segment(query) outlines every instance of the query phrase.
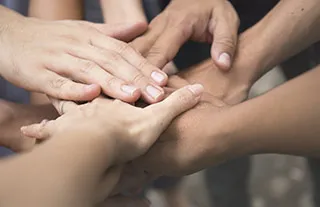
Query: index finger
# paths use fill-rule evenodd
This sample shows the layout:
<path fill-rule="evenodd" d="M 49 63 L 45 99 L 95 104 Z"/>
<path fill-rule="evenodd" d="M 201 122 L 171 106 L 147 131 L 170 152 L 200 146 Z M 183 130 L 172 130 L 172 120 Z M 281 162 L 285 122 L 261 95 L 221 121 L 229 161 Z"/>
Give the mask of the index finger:
<path fill-rule="evenodd" d="M 174 58 L 183 44 L 191 37 L 192 31 L 192 27 L 188 25 L 184 24 L 173 25 L 169 24 L 164 28 L 164 30 L 162 33 L 153 44 L 149 51 L 146 53 L 145 57 L 154 65 L 160 68 L 162 68 Z"/>

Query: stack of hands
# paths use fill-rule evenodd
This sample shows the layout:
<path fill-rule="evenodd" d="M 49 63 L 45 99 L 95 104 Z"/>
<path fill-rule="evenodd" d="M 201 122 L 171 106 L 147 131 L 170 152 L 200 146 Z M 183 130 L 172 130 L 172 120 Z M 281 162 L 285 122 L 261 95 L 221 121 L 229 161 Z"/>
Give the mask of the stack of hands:
<path fill-rule="evenodd" d="M 16 118 L 23 117 L 17 126 L 26 125 L 20 129 L 24 136 L 16 139 L 5 138 L 2 144 L 16 151 L 33 151 L 23 156 L 17 156 L 3 164 L 2 170 L 16 176 L 5 181 L 17 194 L 26 195 L 18 200 L 13 200 L 0 191 L 0 200 L 8 206 L 17 206 L 22 203 L 38 204 L 47 202 L 57 204 L 52 206 L 96 206 L 121 205 L 130 202 L 130 206 L 149 205 L 145 201 L 121 197 L 121 193 L 141 187 L 144 183 L 163 175 L 185 175 L 231 158 L 251 153 L 277 151 L 292 153 L 294 148 L 284 148 L 285 142 L 278 146 L 281 150 L 275 149 L 276 141 L 268 141 L 257 143 L 253 138 L 257 131 L 243 130 L 253 118 L 242 124 L 238 117 L 248 116 L 246 109 L 263 103 L 268 104 L 268 97 L 254 101 L 250 104 L 238 104 L 247 99 L 248 92 L 253 83 L 271 67 L 305 46 L 316 41 L 318 37 L 316 30 L 307 41 L 300 40 L 305 33 L 304 29 L 298 29 L 291 39 L 279 38 L 274 28 L 282 28 L 281 21 L 286 22 L 291 18 L 289 12 L 283 15 L 283 10 L 300 10 L 301 2 L 282 1 L 264 20 L 238 36 L 239 19 L 231 4 L 224 0 L 173 0 L 171 4 L 148 25 L 144 23 L 109 25 L 67 20 L 49 21 L 22 17 L 1 7 L 0 29 L 2 50 L 0 54 L 1 66 L 1 75 L 9 81 L 28 90 L 48 95 L 59 114 L 55 114 L 49 106 L 50 114 L 32 113 L 33 118 L 23 119 L 24 113 L 11 112 L 8 116 Z M 212 58 L 181 73 L 168 76 L 162 69 L 172 61 L 181 46 L 189 39 L 212 43 L 211 54 Z M 309 14 L 304 16 L 304 20 L 316 24 L 319 19 L 314 10 L 319 1 L 314 1 L 305 7 Z M 50 174 L 50 178 L 44 177 L 31 191 L 25 190 L 41 174 Z M 31 179 L 26 180 L 17 172 L 9 171 L 18 165 L 25 166 L 23 173 Z M 282 96 L 285 87 L 270 94 L 273 98 Z M 275 49 L 267 43 L 272 38 L 276 39 L 274 44 L 285 45 Z M 20 107 L 2 102 L 9 111 Z M 282 14 L 282 21 L 272 17 L 278 14 Z M 289 30 L 298 28 L 297 23 L 289 26 Z M 137 19 L 144 20 L 143 16 L 137 14 Z M 36 167 L 26 167 L 32 162 Z M 42 111 L 31 107 L 30 110 Z M 286 100 L 295 101 L 294 97 Z M 42 145 L 35 145 L 46 140 Z M 36 122 L 42 123 L 27 126 Z M 50 186 L 50 194 L 46 189 Z M 9 118 L 8 126 L 12 123 Z"/>

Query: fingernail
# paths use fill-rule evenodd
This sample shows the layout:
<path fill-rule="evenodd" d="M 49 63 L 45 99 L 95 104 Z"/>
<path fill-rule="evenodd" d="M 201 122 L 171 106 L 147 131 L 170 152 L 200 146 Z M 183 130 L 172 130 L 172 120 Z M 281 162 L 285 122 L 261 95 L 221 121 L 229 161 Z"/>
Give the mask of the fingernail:
<path fill-rule="evenodd" d="M 122 85 L 121 88 L 121 90 L 130 95 L 131 96 L 133 96 L 134 92 L 139 88 L 134 87 L 136 86 L 126 85 Z"/>
<path fill-rule="evenodd" d="M 204 89 L 204 87 L 200 84 L 196 84 L 188 86 L 188 88 L 194 95 L 199 96 L 201 95 Z"/>
<path fill-rule="evenodd" d="M 226 53 L 222 53 L 219 57 L 218 59 L 219 63 L 220 63 L 227 67 L 230 67 L 231 63 L 231 59 L 230 55 Z"/>
<path fill-rule="evenodd" d="M 22 126 L 20 129 L 20 130 L 23 134 L 24 132 L 27 128 L 26 126 Z"/>
<path fill-rule="evenodd" d="M 161 96 L 162 93 L 161 90 L 153 86 L 150 85 L 146 87 L 146 90 L 149 95 L 154 99 L 157 100 L 159 96 Z"/>
<path fill-rule="evenodd" d="M 154 71 L 155 72 L 152 72 L 151 76 L 154 81 L 157 81 L 155 82 L 162 84 L 165 79 L 166 78 L 164 74 Z"/>

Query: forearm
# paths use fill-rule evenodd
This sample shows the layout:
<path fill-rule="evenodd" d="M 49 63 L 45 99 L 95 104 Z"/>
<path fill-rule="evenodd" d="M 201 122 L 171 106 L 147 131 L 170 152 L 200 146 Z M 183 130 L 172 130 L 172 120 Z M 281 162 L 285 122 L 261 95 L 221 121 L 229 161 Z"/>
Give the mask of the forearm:
<path fill-rule="evenodd" d="M 0 202 L 1 206 L 44 206 L 53 207 L 57 206 L 64 207 L 74 206 L 85 207 L 95 199 L 90 197 L 94 195 L 95 187 L 113 161 L 114 148 L 111 142 L 107 142 L 101 143 L 97 142 L 96 137 L 91 139 L 93 135 L 88 133 L 71 131 L 63 134 L 57 135 L 30 153 L 20 155 L 0 161 L 0 181 L 1 185 L 0 192 Z M 32 190 L 29 189 L 32 185 Z"/>
<path fill-rule="evenodd" d="M 54 0 L 56 1 L 48 0 L 30 0 L 29 11 L 29 16 L 35 17 L 43 19 L 53 20 L 68 19 L 83 19 L 83 4 L 81 0 Z"/>
<path fill-rule="evenodd" d="M 0 5 L 0 44 L 1 48 L 3 46 L 3 42 L 2 40 L 5 33 L 9 30 L 13 29 L 15 22 L 21 21 L 24 17 L 21 15 L 5 7 Z M 5 71 L 5 63 L 4 61 L 7 57 L 6 53 L 8 52 L 5 50 L 4 50 L 0 52 L 0 63 L 1 67 L 0 68 L 0 76 L 3 76 L 3 74 Z"/>
<path fill-rule="evenodd" d="M 320 66 L 310 72 L 281 86 L 266 94 L 257 98 L 243 103 L 228 110 L 220 119 L 217 123 L 220 123 L 215 127 L 220 127 L 224 138 L 229 141 L 230 147 L 229 153 L 232 157 L 245 154 L 266 153 L 279 153 L 308 156 L 320 156 L 320 141 L 319 137 L 320 131 L 319 125 L 320 121 L 320 101 L 319 94 L 320 84 L 319 80 L 320 74 Z"/>
<path fill-rule="evenodd" d="M 128 1 L 118 0 L 100 0 L 103 13 L 104 19 L 106 23 L 112 23 L 110 24 L 129 22 L 147 22 L 142 3 L 142 0 L 132 0 Z"/>
<path fill-rule="evenodd" d="M 252 85 L 264 74 L 282 61 L 320 39 L 320 31 L 318 28 L 320 24 L 320 13 L 318 9 L 320 5 L 320 1 L 315 0 L 305 1 L 282 0 L 264 19 L 254 26 L 240 35 L 238 43 L 238 49 L 231 71 L 227 72 L 222 71 L 217 68 L 212 60 L 208 60 L 190 69 L 196 71 L 190 76 L 199 76 L 203 75 L 207 83 L 211 82 L 213 86 L 209 88 L 210 92 L 217 97 L 229 104 L 233 105 L 243 101 Z M 200 70 L 203 74 L 196 75 Z"/>
<path fill-rule="evenodd" d="M 304 0 L 300 1 L 290 0 L 283 0 L 258 23 L 247 31 L 240 35 L 239 42 L 238 51 L 234 66 L 247 76 L 248 81 L 252 84 L 266 72 L 286 59 L 304 49 L 310 45 L 316 42 L 320 39 L 320 30 L 318 29 L 320 24 L 320 12 L 318 8 L 320 7 L 320 1 L 316 0 Z"/>

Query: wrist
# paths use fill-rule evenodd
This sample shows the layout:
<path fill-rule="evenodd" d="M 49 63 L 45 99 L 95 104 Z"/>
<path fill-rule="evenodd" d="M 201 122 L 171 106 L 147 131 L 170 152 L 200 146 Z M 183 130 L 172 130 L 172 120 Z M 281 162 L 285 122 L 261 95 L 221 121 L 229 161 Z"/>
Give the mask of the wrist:
<path fill-rule="evenodd" d="M 264 41 L 262 37 L 263 32 L 259 29 L 259 25 L 256 25 L 243 33 L 239 36 L 237 53 L 236 54 L 232 70 L 230 73 L 239 78 L 239 82 L 243 83 L 249 86 L 249 88 L 261 77 L 273 67 L 273 59 L 271 54 L 269 54 L 273 52 L 269 48 L 270 43 L 268 41 Z"/>
<path fill-rule="evenodd" d="M 232 71 L 228 72 L 221 71 L 215 66 L 214 62 L 210 58 L 210 60 L 204 62 L 199 65 L 193 70 L 189 70 L 191 74 L 186 78 L 189 82 L 191 78 L 195 80 L 192 82 L 198 82 L 203 84 L 205 88 L 206 92 L 217 98 L 222 101 L 230 105 L 238 104 L 246 99 L 251 85 L 250 83 L 240 71 L 236 69 L 232 69 Z"/>
<path fill-rule="evenodd" d="M 207 123 L 215 123 L 213 127 L 213 125 L 208 126 L 210 129 L 209 135 L 207 136 L 206 141 L 208 148 L 206 157 L 210 158 L 209 161 L 212 165 L 212 160 L 214 160 L 218 163 L 244 156 L 254 154 L 257 150 L 256 140 L 252 139 L 251 137 L 247 136 L 242 132 L 243 128 L 241 117 L 239 117 L 236 110 L 233 110 L 233 108 L 238 106 L 234 106 L 230 108 L 223 111 L 218 116 L 214 110 L 210 115 L 210 117 Z"/>

